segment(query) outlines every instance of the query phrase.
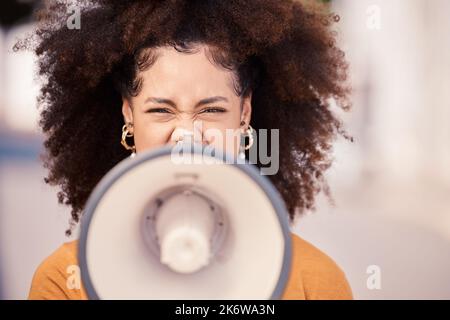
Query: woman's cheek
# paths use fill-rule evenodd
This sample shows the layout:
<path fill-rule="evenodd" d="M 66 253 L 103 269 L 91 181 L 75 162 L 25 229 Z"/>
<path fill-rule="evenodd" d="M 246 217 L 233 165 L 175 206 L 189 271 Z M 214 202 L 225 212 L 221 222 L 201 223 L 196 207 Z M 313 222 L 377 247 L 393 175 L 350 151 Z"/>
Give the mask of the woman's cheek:
<path fill-rule="evenodd" d="M 136 130 L 134 137 L 137 152 L 141 152 L 157 148 L 157 147 L 161 147 L 168 143 L 168 140 L 170 136 L 170 130 L 159 126 L 152 126 L 150 125 L 140 130 Z"/>
<path fill-rule="evenodd" d="M 240 141 L 239 136 L 239 129 L 225 128 L 209 128 L 204 131 L 204 138 L 207 142 L 206 143 L 223 152 L 225 152 L 231 155 L 235 155 L 238 153 L 239 147 L 238 141 Z"/>

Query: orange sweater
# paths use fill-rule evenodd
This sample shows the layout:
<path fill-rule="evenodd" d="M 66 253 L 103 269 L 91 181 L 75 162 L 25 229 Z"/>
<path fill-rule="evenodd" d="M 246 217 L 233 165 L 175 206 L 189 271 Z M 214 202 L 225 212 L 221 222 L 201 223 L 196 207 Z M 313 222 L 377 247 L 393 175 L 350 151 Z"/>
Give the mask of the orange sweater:
<path fill-rule="evenodd" d="M 292 248 L 293 252 L 292 261 L 292 268 L 282 299 L 288 300 L 305 299 L 352 299 L 352 292 L 345 275 L 339 267 L 331 258 L 308 242 L 296 235 L 292 233 Z M 28 299 L 88 299 L 82 284 L 80 289 L 70 287 L 74 287 L 67 284 L 72 271 L 69 266 L 78 265 L 77 252 L 78 240 L 74 240 L 63 244 L 39 265 L 33 277 Z"/>

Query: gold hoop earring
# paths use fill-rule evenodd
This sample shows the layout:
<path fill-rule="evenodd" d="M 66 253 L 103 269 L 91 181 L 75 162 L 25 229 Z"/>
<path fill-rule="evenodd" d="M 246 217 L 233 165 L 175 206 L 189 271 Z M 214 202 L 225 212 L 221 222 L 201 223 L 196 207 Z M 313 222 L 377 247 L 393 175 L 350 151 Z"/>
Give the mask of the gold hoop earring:
<path fill-rule="evenodd" d="M 249 143 L 248 145 L 244 145 L 244 149 L 247 150 L 251 148 L 254 142 L 253 131 L 254 131 L 250 124 L 247 129 L 246 132 L 246 137 L 250 138 L 249 139 Z"/>
<path fill-rule="evenodd" d="M 129 132 L 128 128 L 131 127 L 132 127 L 132 123 L 127 123 L 122 127 L 122 131 L 121 144 L 128 150 L 132 150 L 131 158 L 132 157 L 134 157 L 136 149 L 134 145 L 132 146 L 128 145 L 127 141 L 126 143 L 126 139 L 127 137 L 131 137 L 135 136 L 133 134 Z"/>
<path fill-rule="evenodd" d="M 241 144 L 239 148 L 239 150 L 238 157 L 243 160 L 245 159 L 245 151 L 251 148 L 254 142 L 253 131 L 254 131 L 252 127 L 249 125 L 247 129 L 245 130 L 245 134 L 241 136 Z M 249 142 L 248 145 L 245 145 L 245 138 L 247 137 L 249 138 Z M 243 121 L 242 120 L 241 125 L 245 125 L 245 122 Z"/>

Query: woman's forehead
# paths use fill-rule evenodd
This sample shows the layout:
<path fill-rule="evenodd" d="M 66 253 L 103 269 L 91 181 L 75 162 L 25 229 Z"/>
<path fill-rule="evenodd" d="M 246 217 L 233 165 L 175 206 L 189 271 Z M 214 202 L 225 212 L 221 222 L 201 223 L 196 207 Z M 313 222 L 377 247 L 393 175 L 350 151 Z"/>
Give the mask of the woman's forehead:
<path fill-rule="evenodd" d="M 208 94 L 221 95 L 234 93 L 233 80 L 234 73 L 214 63 L 210 58 L 207 45 L 198 45 L 193 52 L 186 53 L 178 51 L 170 46 L 154 48 L 152 53 L 156 58 L 154 63 L 147 69 L 141 72 L 142 81 L 142 91 L 151 91 L 157 94 L 168 94 L 172 92 L 182 91 L 202 95 Z"/>

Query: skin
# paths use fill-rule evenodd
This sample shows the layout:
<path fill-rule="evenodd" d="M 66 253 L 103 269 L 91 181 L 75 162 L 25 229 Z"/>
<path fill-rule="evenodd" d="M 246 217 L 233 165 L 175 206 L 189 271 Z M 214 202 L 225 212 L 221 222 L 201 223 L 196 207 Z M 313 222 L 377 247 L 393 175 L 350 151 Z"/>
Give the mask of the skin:
<path fill-rule="evenodd" d="M 243 133 L 248 127 L 251 116 L 251 93 L 246 97 L 239 97 L 234 90 L 233 83 L 234 76 L 233 72 L 213 63 L 208 54 L 208 45 L 198 44 L 195 53 L 182 53 L 169 46 L 150 49 L 156 51 L 158 57 L 152 66 L 138 75 L 143 78 L 142 88 L 138 95 L 129 99 L 123 98 L 122 111 L 125 123 L 132 122 L 134 127 L 128 129 L 134 136 L 134 141 L 137 153 L 168 144 L 174 144 L 182 137 L 186 130 L 194 134 L 195 141 L 210 145 L 236 156 L 239 149 L 239 133 Z M 213 97 L 221 97 L 214 100 L 199 104 L 203 100 Z M 172 100 L 173 105 L 161 99 Z M 234 133 L 231 138 L 230 133 Z"/>

